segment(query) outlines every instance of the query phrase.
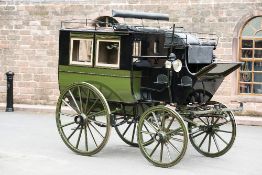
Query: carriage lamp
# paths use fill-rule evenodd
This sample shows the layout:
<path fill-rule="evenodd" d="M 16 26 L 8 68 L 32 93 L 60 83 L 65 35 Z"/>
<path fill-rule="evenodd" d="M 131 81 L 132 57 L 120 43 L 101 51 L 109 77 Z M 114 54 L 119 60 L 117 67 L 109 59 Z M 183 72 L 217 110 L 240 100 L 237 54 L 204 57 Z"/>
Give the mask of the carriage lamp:
<path fill-rule="evenodd" d="M 168 60 L 166 60 L 165 64 L 165 68 L 170 69 L 171 69 L 172 65 L 172 62 Z"/>
<path fill-rule="evenodd" d="M 181 60 L 177 59 L 176 54 L 174 53 L 170 53 L 169 58 L 170 61 L 168 61 L 172 63 L 171 64 L 172 68 L 173 66 L 173 70 L 176 72 L 180 72 L 180 71 L 182 68 L 182 64 Z M 170 70 L 171 67 L 168 67 L 167 66 L 167 64 L 169 64 L 170 64 L 170 63 L 169 63 L 166 61 L 166 68 L 169 68 Z M 170 66 L 170 65 L 169 65 L 168 66 Z"/>
<path fill-rule="evenodd" d="M 176 72 L 180 72 L 182 68 L 182 64 L 181 60 L 178 59 L 172 62 L 173 70 Z"/>
<path fill-rule="evenodd" d="M 175 53 L 170 53 L 169 58 L 171 60 L 176 60 L 176 56 Z"/>
<path fill-rule="evenodd" d="M 171 69 L 172 65 L 172 63 L 175 59 L 176 61 L 176 55 L 174 53 L 170 53 L 168 61 L 167 59 L 165 63 L 165 68 L 170 69 Z"/>

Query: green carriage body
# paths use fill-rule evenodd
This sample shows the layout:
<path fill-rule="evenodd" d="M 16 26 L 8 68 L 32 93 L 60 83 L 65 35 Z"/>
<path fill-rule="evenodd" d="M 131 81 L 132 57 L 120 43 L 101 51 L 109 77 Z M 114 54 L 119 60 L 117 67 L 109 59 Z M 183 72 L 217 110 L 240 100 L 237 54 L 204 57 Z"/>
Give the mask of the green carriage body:
<path fill-rule="evenodd" d="M 102 23 L 98 21 L 91 21 L 92 27 L 87 27 L 87 19 L 84 27 L 61 28 L 59 35 L 59 64 L 58 71 L 60 94 L 57 105 L 56 118 L 58 130 L 63 140 L 68 147 L 75 152 L 82 155 L 93 155 L 99 152 L 105 145 L 108 140 L 111 127 L 115 127 L 117 133 L 124 142 L 132 146 L 139 146 L 142 153 L 154 165 L 162 167 L 170 167 L 179 162 L 184 155 L 187 147 L 188 138 L 196 150 L 207 157 L 216 157 L 224 154 L 232 147 L 236 134 L 236 126 L 233 113 L 224 105 L 218 102 L 212 102 L 211 99 L 225 77 L 235 70 L 240 67 L 241 63 L 231 63 L 217 62 L 213 52 L 216 48 L 218 39 L 208 33 L 207 38 L 198 36 L 175 27 L 168 28 L 136 26 L 121 24 Z M 165 14 L 123 11 L 113 11 L 113 16 L 117 17 L 158 20 L 168 20 L 169 16 Z M 117 22 L 114 18 L 108 21 Z M 68 22 L 75 24 L 74 20 Z M 188 122 L 188 128 L 184 123 Z"/>
<path fill-rule="evenodd" d="M 130 71 L 126 70 L 120 70 L 122 71 L 112 69 L 96 68 L 91 68 L 68 65 L 69 66 L 59 65 L 59 79 L 60 91 L 61 91 L 70 84 L 78 82 L 86 82 L 90 83 L 94 85 L 99 89 L 100 89 L 103 94 L 108 101 L 123 102 L 132 103 L 136 101 L 135 95 L 131 94 L 131 90 Z M 134 81 L 140 82 L 139 71 Z M 135 83 L 137 84 L 137 88 L 136 92 L 138 92 L 139 87 L 139 83 Z M 140 94 L 136 93 L 138 97 L 138 95 Z"/>
<path fill-rule="evenodd" d="M 132 52 L 131 43 L 130 45 L 131 36 L 127 33 L 112 33 L 112 31 L 104 32 L 100 32 L 96 30 L 80 31 L 64 30 L 60 30 L 60 46 L 59 69 L 59 87 L 62 92 L 64 88 L 73 83 L 84 82 L 89 82 L 97 87 L 103 94 L 108 101 L 118 102 L 133 103 L 137 101 L 140 97 L 139 91 L 140 87 L 141 75 L 141 71 L 134 71 L 131 75 L 131 67 L 132 55 L 130 55 Z M 92 60 L 92 64 L 88 65 L 75 64 L 70 64 L 70 54 L 72 44 L 71 43 L 73 38 L 89 39 L 93 39 Z M 97 49 L 97 44 L 99 40 L 108 41 L 119 41 L 120 45 L 119 62 L 116 67 L 111 67 L 110 64 L 106 65 L 96 65 L 96 54 L 98 54 Z"/>

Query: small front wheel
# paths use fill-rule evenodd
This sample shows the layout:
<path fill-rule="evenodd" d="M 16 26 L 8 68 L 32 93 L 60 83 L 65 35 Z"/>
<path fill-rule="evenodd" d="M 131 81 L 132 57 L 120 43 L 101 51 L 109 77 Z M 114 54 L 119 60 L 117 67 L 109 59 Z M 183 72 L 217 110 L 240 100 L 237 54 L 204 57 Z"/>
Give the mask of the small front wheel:
<path fill-rule="evenodd" d="M 124 123 L 120 125 L 116 125 L 115 128 L 116 132 L 122 140 L 126 143 L 131 146 L 138 147 L 137 138 L 137 132 L 136 134 L 138 119 L 140 117 L 128 116 L 117 116 L 116 118 L 116 122 L 117 124 L 122 122 Z"/>
<path fill-rule="evenodd" d="M 145 158 L 156 166 L 167 168 L 176 164 L 181 160 L 185 153 L 187 148 L 188 140 L 188 134 L 187 129 L 183 120 L 177 112 L 172 109 L 168 107 L 159 105 L 159 106 L 149 108 L 145 113 L 143 113 L 139 121 L 138 128 L 138 143 L 141 151 Z M 152 142 L 148 143 L 148 140 L 152 140 Z"/>
<path fill-rule="evenodd" d="M 76 83 L 67 87 L 61 94 L 59 98 L 57 103 L 56 114 L 56 121 L 58 130 L 61 137 L 67 147 L 78 154 L 91 156 L 97 153 L 104 147 L 108 140 L 111 128 L 110 121 L 110 110 L 108 105 L 102 93 L 94 86 L 90 84 L 86 83 Z"/>
<path fill-rule="evenodd" d="M 232 146 L 234 142 L 236 135 L 236 125 L 233 113 L 230 111 L 225 111 L 227 112 L 222 112 L 218 114 L 203 115 L 195 116 L 193 120 L 194 124 L 190 123 L 188 124 L 189 132 L 189 136 L 191 143 L 196 150 L 203 155 L 209 157 L 216 157 L 221 156 L 227 152 Z M 226 108 L 226 106 L 220 103 L 216 102 L 209 102 L 208 106 L 209 105 L 211 109 L 215 108 L 215 105 L 219 105 L 223 108 Z"/>

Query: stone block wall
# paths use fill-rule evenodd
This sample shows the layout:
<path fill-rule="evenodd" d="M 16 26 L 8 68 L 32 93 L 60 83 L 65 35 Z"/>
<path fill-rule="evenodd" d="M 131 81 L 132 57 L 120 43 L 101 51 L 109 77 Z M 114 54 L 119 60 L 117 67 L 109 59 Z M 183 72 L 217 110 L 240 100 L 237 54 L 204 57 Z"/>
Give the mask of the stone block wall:
<path fill-rule="evenodd" d="M 45 104 L 54 105 L 59 95 L 57 71 L 58 61 L 58 36 L 61 23 L 62 20 L 82 18 L 94 19 L 100 16 L 111 15 L 111 10 L 116 9 L 166 13 L 170 15 L 170 21 L 176 23 L 176 26 L 183 26 L 186 30 L 191 31 L 215 33 L 220 37 L 220 41 L 216 53 L 219 58 L 230 61 L 237 61 L 237 42 L 233 43 L 243 23 L 243 19 L 247 19 L 255 15 L 262 15 L 262 0 L 7 0 L 5 1 L 0 1 L 0 103 L 5 102 L 6 94 L 6 83 L 5 72 L 10 71 L 15 72 L 14 83 L 14 102 L 26 104 Z M 215 98 L 228 104 L 234 99 L 238 99 L 237 90 L 237 73 L 234 73 L 227 77 L 218 91 Z M 256 98 L 256 102 L 262 103 L 261 96 Z"/>

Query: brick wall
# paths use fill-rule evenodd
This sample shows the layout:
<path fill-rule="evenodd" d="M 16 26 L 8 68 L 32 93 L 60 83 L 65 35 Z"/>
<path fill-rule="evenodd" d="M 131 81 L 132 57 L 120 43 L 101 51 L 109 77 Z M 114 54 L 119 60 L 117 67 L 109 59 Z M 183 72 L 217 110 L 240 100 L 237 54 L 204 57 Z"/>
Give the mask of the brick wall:
<path fill-rule="evenodd" d="M 0 1 L 0 102 L 5 102 L 6 87 L 5 72 L 10 70 L 15 72 L 14 87 L 14 99 L 15 103 L 35 104 L 55 104 L 59 94 L 57 80 L 58 44 L 58 32 L 61 20 L 76 18 L 89 18 L 94 19 L 102 15 L 111 15 L 111 9 L 135 10 L 139 11 L 167 13 L 170 15 L 171 21 L 176 23 L 176 26 L 183 26 L 190 31 L 206 32 L 217 33 L 220 37 L 220 42 L 216 51 L 217 56 L 226 60 L 231 60 L 235 61 L 237 58 L 235 53 L 232 44 L 234 37 L 234 32 L 239 31 L 239 24 L 241 20 L 259 13 L 262 11 L 262 0 L 158 0 L 82 0 L 78 1 L 74 0 L 8 0 L 6 1 Z M 226 78 L 216 95 L 216 98 L 228 104 L 233 99 L 239 98 L 236 95 L 237 82 L 235 73 Z M 262 101 L 261 97 L 257 97 L 256 101 Z"/>

